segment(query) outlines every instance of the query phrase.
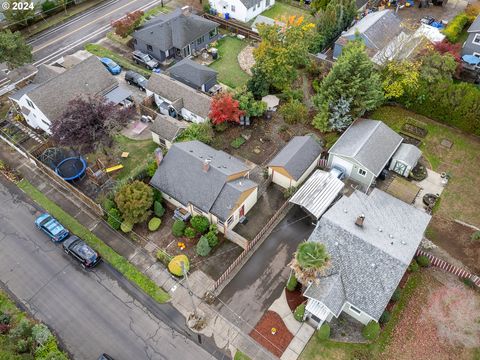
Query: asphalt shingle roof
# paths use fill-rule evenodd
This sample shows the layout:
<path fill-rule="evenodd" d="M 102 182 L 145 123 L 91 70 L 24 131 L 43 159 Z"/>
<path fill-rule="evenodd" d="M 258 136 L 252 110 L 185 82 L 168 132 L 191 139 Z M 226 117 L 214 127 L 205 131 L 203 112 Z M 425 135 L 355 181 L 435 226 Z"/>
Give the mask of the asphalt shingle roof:
<path fill-rule="evenodd" d="M 415 146 L 411 144 L 408 144 L 402 143 L 395 153 L 392 159 L 397 160 L 399 160 L 412 167 L 416 165 L 422 154 L 421 150 L 419 149 Z"/>
<path fill-rule="evenodd" d="M 151 185 L 174 198 L 185 206 L 190 203 L 207 213 L 212 213 L 218 216 L 222 221 L 226 221 L 229 215 L 233 211 L 241 193 L 258 185 L 252 181 L 244 178 L 232 181 L 228 181 L 229 176 L 250 170 L 243 162 L 222 151 L 215 150 L 209 146 L 198 141 L 189 141 L 174 144 L 163 159 L 151 181 Z M 204 171 L 203 166 L 206 159 L 210 159 L 209 171 Z"/>
<path fill-rule="evenodd" d="M 262 0 L 240 0 L 245 6 L 248 9 L 253 8 L 251 7 L 258 5 L 256 4 L 260 4 Z"/>
<path fill-rule="evenodd" d="M 336 301 L 330 294 L 331 290 L 315 284 L 308 289 L 308 294 L 317 300 L 328 299 L 330 306 L 337 308 L 346 301 L 357 307 L 375 319 L 379 319 L 412 259 L 420 243 L 431 216 L 405 203 L 378 189 L 374 189 L 369 196 L 356 190 L 350 197 L 342 197 L 320 220 L 309 240 L 323 243 L 331 257 L 331 266 L 326 273 L 325 278 L 337 274 L 341 279 L 345 297 L 337 294 Z M 365 215 L 363 227 L 355 226 L 355 220 L 361 214 Z M 319 278 L 321 284 L 324 278 Z"/>
<path fill-rule="evenodd" d="M 480 16 L 479 14 L 473 22 L 468 29 L 468 32 L 471 33 L 480 32 Z"/>
<path fill-rule="evenodd" d="M 342 135 L 332 147 L 329 151 L 329 153 L 354 159 L 370 171 L 376 176 L 378 176 L 392 156 L 403 140 L 403 138 L 381 121 L 366 119 L 356 119 Z"/>
<path fill-rule="evenodd" d="M 185 58 L 168 69 L 169 75 L 178 79 L 182 79 L 190 83 L 196 88 L 201 88 L 201 86 L 217 76 L 217 72 L 209 67 L 199 64 L 189 58 Z"/>
<path fill-rule="evenodd" d="M 174 141 L 177 136 L 187 127 L 186 123 L 178 120 L 167 115 L 159 114 L 155 119 L 150 129 L 153 132 L 159 135 L 161 138 L 169 140 L 170 142 Z"/>
<path fill-rule="evenodd" d="M 148 81 L 146 88 L 156 94 L 173 102 L 180 100 L 183 102 L 183 107 L 192 112 L 204 118 L 207 118 L 210 110 L 211 101 L 212 101 L 211 97 L 186 85 L 181 82 L 170 77 L 164 74 L 153 73 Z"/>
<path fill-rule="evenodd" d="M 282 167 L 297 181 L 311 165 L 317 157 L 321 154 L 322 148 L 312 135 L 306 135 L 304 136 L 294 136 L 284 147 L 270 162 L 268 166 L 275 166 Z"/>
<path fill-rule="evenodd" d="M 43 83 L 28 93 L 29 97 L 38 108 L 52 121 L 62 115 L 70 101 L 80 96 L 97 95 L 103 95 L 118 85 L 117 81 L 105 68 L 95 56 L 92 56 L 75 66 Z"/>
<path fill-rule="evenodd" d="M 141 40 L 150 45 L 158 48 L 164 52 L 174 47 L 179 49 L 183 48 L 201 36 L 207 34 L 212 30 L 220 26 L 217 23 L 194 14 L 184 15 L 182 10 L 178 8 L 168 14 L 162 14 L 158 15 L 151 20 L 147 22 L 133 33 L 132 37 Z"/>

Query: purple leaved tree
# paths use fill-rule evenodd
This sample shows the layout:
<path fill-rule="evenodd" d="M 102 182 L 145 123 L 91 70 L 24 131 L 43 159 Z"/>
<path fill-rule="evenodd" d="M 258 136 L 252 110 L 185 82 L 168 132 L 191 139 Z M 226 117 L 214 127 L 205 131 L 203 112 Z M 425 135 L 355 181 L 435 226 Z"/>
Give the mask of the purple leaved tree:
<path fill-rule="evenodd" d="M 57 119 L 53 121 L 51 126 L 52 138 L 58 145 L 81 147 L 83 151 L 89 152 L 94 150 L 103 149 L 112 145 L 113 136 L 125 126 L 135 113 L 134 108 L 122 108 L 118 106 L 102 97 L 95 97 L 78 98 L 69 102 L 67 110 Z"/>

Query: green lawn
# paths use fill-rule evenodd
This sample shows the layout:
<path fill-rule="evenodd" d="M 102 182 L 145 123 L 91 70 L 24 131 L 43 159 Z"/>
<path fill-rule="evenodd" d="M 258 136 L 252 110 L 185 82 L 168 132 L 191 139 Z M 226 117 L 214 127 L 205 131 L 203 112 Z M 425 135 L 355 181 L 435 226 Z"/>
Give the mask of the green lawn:
<path fill-rule="evenodd" d="M 420 273 L 412 273 L 401 293 L 401 297 L 394 309 L 390 320 L 384 328 L 376 341 L 370 344 L 357 344 L 337 342 L 330 340 L 320 340 L 316 338 L 315 334 L 310 340 L 306 347 L 299 357 L 300 360 L 320 360 L 343 359 L 377 359 L 381 358 L 380 354 L 385 350 L 394 335 L 394 329 L 400 318 L 405 307 L 408 303 L 417 287 L 421 285 L 421 278 Z"/>
<path fill-rule="evenodd" d="M 242 351 L 237 350 L 234 356 L 234 360 L 251 360 L 248 356 L 241 352 Z"/>
<path fill-rule="evenodd" d="M 313 19 L 310 13 L 306 10 L 277 1 L 271 8 L 263 12 L 261 15 L 271 18 L 276 20 L 283 21 L 282 18 L 287 18 L 293 15 L 298 17 L 303 16 L 306 21 L 312 21 Z"/>
<path fill-rule="evenodd" d="M 159 303 L 165 303 L 170 299 L 169 295 L 147 276 L 141 272 L 125 258 L 117 253 L 65 211 L 49 199 L 41 192 L 25 179 L 17 184 L 26 194 L 57 219 L 73 233 L 81 238 L 93 248 L 100 253 L 104 261 L 109 263 L 126 278 L 137 286 Z"/>
<path fill-rule="evenodd" d="M 227 36 L 217 42 L 217 46 L 219 53 L 219 58 L 209 66 L 218 72 L 218 81 L 232 88 L 240 87 L 246 84 L 250 77 L 250 76 L 241 69 L 237 59 L 238 54 L 246 47 L 247 43 L 234 37 Z"/>
<path fill-rule="evenodd" d="M 114 61 L 123 68 L 127 69 L 132 70 L 141 74 L 148 78 L 150 75 L 152 73 L 144 68 L 138 66 L 132 61 L 100 45 L 91 43 L 85 45 L 85 49 L 94 55 L 101 57 L 108 57 Z"/>
<path fill-rule="evenodd" d="M 480 139 L 454 128 L 449 127 L 430 119 L 399 107 L 383 106 L 370 115 L 370 118 L 384 121 L 388 125 L 396 131 L 400 131 L 404 123 L 409 123 L 419 126 L 428 130 L 428 134 L 423 140 L 420 146 L 424 156 L 431 165 L 432 169 L 438 172 L 448 172 L 451 176 L 450 182 L 442 194 L 441 205 L 436 213 L 446 218 L 453 219 L 458 219 L 480 227 L 480 213 L 477 206 L 480 201 L 480 177 L 477 176 L 480 150 Z M 453 142 L 453 148 L 449 149 L 439 144 L 444 138 Z"/>

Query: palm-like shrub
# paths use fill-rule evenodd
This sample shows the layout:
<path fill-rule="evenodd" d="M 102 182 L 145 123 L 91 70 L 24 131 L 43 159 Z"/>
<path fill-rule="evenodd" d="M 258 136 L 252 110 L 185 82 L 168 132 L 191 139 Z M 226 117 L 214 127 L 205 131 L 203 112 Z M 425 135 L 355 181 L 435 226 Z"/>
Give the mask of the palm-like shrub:
<path fill-rule="evenodd" d="M 293 270 L 298 281 L 304 285 L 308 284 L 309 282 L 318 281 L 318 275 L 322 273 L 329 265 L 330 258 L 323 244 L 316 242 L 302 242 L 298 247 L 290 264 L 291 269 Z"/>

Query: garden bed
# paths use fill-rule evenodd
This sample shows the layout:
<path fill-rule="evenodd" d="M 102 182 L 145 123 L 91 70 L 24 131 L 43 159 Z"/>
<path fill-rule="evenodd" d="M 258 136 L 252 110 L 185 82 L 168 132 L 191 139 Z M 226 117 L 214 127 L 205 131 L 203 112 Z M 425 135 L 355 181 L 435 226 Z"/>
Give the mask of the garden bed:
<path fill-rule="evenodd" d="M 294 336 L 289 331 L 282 319 L 278 314 L 272 311 L 267 311 L 255 327 L 250 334 L 250 336 L 276 356 L 280 357 L 287 348 Z M 276 333 L 272 335 L 272 328 L 276 328 Z"/>
<path fill-rule="evenodd" d="M 416 137 L 424 138 L 428 133 L 428 131 L 427 130 L 423 128 L 409 123 L 405 123 L 402 127 L 402 130 Z"/>
<path fill-rule="evenodd" d="M 293 313 L 298 306 L 303 303 L 307 300 L 302 294 L 302 286 L 301 284 L 297 284 L 297 286 L 294 291 L 288 291 L 285 287 L 285 293 L 287 302 L 289 307 L 292 312 Z"/>

